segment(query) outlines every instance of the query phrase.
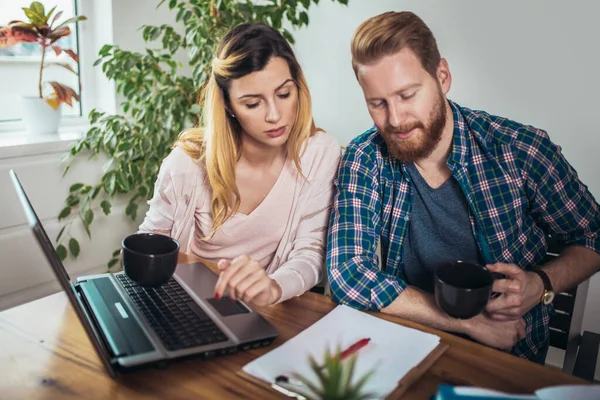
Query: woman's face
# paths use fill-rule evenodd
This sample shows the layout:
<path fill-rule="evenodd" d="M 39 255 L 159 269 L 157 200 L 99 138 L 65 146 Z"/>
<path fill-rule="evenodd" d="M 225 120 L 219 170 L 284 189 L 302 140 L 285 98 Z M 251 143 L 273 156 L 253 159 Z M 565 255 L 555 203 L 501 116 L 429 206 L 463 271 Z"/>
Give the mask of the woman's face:
<path fill-rule="evenodd" d="M 228 92 L 230 101 L 231 111 L 241 126 L 244 134 L 243 140 L 252 142 L 260 147 L 268 148 L 281 147 L 286 143 L 295 120 L 298 106 L 298 89 L 292 78 L 288 64 L 283 58 L 273 57 L 262 70 L 254 72 L 232 81 Z"/>

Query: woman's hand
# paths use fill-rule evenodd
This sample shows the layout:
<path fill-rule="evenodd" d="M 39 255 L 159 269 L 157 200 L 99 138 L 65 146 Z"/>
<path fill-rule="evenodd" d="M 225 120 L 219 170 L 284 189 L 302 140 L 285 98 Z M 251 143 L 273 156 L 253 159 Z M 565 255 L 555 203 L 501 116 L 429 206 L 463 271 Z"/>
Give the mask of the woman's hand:
<path fill-rule="evenodd" d="M 239 300 L 259 306 L 265 306 L 273 304 L 278 301 L 282 294 L 281 288 L 277 282 L 269 277 L 259 263 L 246 255 L 235 258 L 231 261 L 225 260 L 220 260 L 218 266 L 220 273 L 218 281 L 215 288 L 215 298 L 219 299 L 227 291 L 232 300 Z"/>

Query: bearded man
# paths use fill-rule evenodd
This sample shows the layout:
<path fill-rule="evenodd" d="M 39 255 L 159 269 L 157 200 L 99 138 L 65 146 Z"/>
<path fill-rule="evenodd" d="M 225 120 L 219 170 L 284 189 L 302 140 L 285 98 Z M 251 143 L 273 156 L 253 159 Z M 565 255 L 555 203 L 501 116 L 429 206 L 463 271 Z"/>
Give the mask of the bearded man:
<path fill-rule="evenodd" d="M 344 153 L 336 182 L 337 191 L 332 209 L 328 239 L 327 264 L 329 282 L 334 300 L 352 307 L 392 314 L 455 333 L 543 364 L 548 348 L 548 321 L 554 310 L 551 304 L 554 292 L 562 292 L 583 282 L 600 268 L 600 214 L 598 204 L 545 131 L 500 117 L 462 107 L 446 98 L 452 79 L 447 61 L 441 57 L 433 33 L 419 17 L 409 12 L 388 12 L 365 21 L 357 29 L 352 40 L 352 64 L 375 126 L 353 140 Z M 433 296 L 434 273 L 439 266 L 457 260 L 481 264 L 505 277 L 494 282 L 493 291 L 502 294 L 488 303 L 485 312 L 471 319 L 462 320 L 449 317 L 436 306 Z M 559 257 L 544 266 L 548 235 L 555 237 L 564 248 Z M 376 252 L 379 244 L 381 252 L 381 263 Z"/>

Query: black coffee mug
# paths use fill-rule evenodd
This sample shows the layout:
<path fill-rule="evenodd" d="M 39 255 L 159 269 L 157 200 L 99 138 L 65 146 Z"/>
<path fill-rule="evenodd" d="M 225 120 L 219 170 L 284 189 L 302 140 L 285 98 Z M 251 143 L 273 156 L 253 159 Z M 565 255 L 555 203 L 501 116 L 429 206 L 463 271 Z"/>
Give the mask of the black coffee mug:
<path fill-rule="evenodd" d="M 179 244 L 176 240 L 164 235 L 149 233 L 136 233 L 125 238 L 122 242 L 122 266 L 127 276 L 132 280 L 142 286 L 154 287 L 159 286 L 167 282 L 173 274 L 177 266 L 179 249 Z"/>
<path fill-rule="evenodd" d="M 437 305 L 447 314 L 452 317 L 462 319 L 468 319 L 474 317 L 482 312 L 488 304 L 489 299 L 497 297 L 500 293 L 492 293 L 492 287 L 495 279 L 505 279 L 503 274 L 491 272 L 486 267 L 476 263 L 464 262 L 459 260 L 447 263 L 439 267 L 436 271 L 434 285 L 434 294 Z"/>

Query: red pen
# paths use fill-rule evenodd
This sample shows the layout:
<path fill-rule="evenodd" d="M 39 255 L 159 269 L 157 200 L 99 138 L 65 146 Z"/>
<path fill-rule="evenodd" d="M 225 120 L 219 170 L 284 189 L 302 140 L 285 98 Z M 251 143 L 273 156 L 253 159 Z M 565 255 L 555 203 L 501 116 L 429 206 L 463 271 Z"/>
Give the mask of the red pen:
<path fill-rule="evenodd" d="M 363 338 L 358 341 L 340 353 L 340 360 L 342 360 L 354 354 L 364 347 L 370 342 L 370 338 Z"/>
<path fill-rule="evenodd" d="M 369 338 L 363 338 L 358 341 L 347 348 L 340 353 L 340 361 L 345 359 L 354 354 L 364 347 L 369 343 L 371 339 Z M 321 365 L 320 368 L 321 369 L 325 368 L 325 365 Z"/>

